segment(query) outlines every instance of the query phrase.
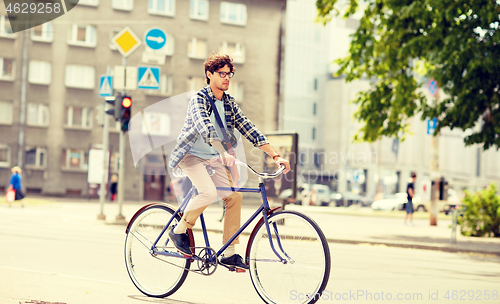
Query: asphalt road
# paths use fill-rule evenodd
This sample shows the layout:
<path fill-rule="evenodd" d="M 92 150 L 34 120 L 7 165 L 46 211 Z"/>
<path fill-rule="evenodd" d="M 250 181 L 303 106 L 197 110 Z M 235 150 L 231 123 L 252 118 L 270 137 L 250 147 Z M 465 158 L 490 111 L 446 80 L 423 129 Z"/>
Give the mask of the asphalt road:
<path fill-rule="evenodd" d="M 248 274 L 231 273 L 220 267 L 212 277 L 190 274 L 181 289 L 169 298 L 163 299 L 149 298 L 141 294 L 132 284 L 125 269 L 123 251 L 125 235 L 123 226 L 105 224 L 96 220 L 93 213 L 84 212 L 88 206 L 76 203 L 8 208 L 0 204 L 0 304 L 21 303 L 65 303 L 69 304 L 164 303 L 261 303 Z M 319 303 L 482 303 L 500 303 L 500 258 L 491 256 L 449 253 L 437 251 L 406 249 L 378 246 L 330 244 L 332 256 L 332 273 L 327 289 Z M 221 235 L 214 233 L 210 235 L 214 248 L 220 244 Z M 302 296 L 291 291 L 290 297 Z M 245 246 L 241 245 L 238 251 L 243 252 Z M 243 245 L 246 239 L 241 238 Z"/>

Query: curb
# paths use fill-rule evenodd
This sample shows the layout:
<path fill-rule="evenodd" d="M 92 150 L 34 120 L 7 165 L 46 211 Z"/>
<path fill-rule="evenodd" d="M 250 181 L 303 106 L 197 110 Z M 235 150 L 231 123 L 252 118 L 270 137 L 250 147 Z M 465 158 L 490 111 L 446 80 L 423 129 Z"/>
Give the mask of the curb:
<path fill-rule="evenodd" d="M 440 251 L 454 253 L 462 253 L 469 254 L 474 253 L 478 254 L 493 255 L 500 257 L 500 252 L 491 251 L 473 250 L 457 248 L 434 246 L 425 245 L 417 244 L 399 243 L 383 242 L 365 241 L 359 240 L 352 240 L 338 239 L 326 238 L 327 242 L 330 243 L 348 244 L 357 245 L 365 244 L 374 245 L 381 245 L 389 247 L 394 247 L 412 249 L 431 250 L 436 251 Z M 209 232 L 223 234 L 222 230 L 216 229 L 205 229 Z M 251 233 L 243 231 L 241 235 L 249 236 Z M 200 228 L 195 228 L 192 230 L 200 232 L 203 230 Z"/>

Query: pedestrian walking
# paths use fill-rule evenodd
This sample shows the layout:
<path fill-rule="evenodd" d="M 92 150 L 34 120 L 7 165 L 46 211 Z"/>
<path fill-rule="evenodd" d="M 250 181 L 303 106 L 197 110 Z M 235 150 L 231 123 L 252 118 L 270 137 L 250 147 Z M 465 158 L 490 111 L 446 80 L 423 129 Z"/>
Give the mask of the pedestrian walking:
<path fill-rule="evenodd" d="M 21 201 L 23 200 L 25 196 L 23 192 L 22 191 L 22 177 L 21 175 L 22 171 L 20 167 L 16 166 L 11 169 L 12 174 L 10 180 L 8 191 L 12 190 L 15 191 L 15 199 L 13 200 L 20 201 L 22 207 L 24 207 L 24 203 Z M 9 201 L 9 205 L 10 207 L 10 203 Z"/>
<path fill-rule="evenodd" d="M 111 192 L 111 200 L 113 203 L 116 199 L 117 195 L 117 186 L 118 178 L 116 174 L 113 174 L 111 177 L 110 194 Z"/>
<path fill-rule="evenodd" d="M 415 194 L 415 187 L 416 177 L 417 177 L 415 173 L 412 173 L 411 178 L 412 176 L 412 182 L 408 183 L 407 188 L 407 195 L 406 214 L 404 222 L 406 226 L 408 224 L 406 220 L 409 220 L 409 224 L 413 226 L 413 214 L 414 210 L 412 201 Z"/>

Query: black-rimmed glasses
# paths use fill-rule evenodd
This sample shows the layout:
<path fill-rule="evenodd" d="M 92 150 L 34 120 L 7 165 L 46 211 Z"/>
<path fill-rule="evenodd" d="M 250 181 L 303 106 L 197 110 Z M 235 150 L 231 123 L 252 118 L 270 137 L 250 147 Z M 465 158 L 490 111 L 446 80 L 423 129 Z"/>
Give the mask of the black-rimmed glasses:
<path fill-rule="evenodd" d="M 234 76 L 234 72 L 216 72 L 214 73 L 218 73 L 221 78 L 226 78 L 224 77 L 229 76 L 229 78 L 232 78 Z"/>

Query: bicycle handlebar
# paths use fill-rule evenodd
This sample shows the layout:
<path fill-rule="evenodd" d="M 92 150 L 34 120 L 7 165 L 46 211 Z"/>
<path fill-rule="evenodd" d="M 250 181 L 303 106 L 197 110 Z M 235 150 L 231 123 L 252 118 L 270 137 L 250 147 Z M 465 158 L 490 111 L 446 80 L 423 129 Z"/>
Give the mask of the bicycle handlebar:
<path fill-rule="evenodd" d="M 273 178 L 278 176 L 283 173 L 286 168 L 284 165 L 281 165 L 279 169 L 272 173 L 260 173 L 253 169 L 252 167 L 245 163 L 236 159 L 235 160 L 235 164 L 243 165 L 245 166 L 253 172 L 256 176 L 264 178 Z M 185 177 L 186 175 L 179 167 L 175 167 L 172 172 L 175 177 Z"/>
<path fill-rule="evenodd" d="M 283 173 L 286 168 L 284 165 L 281 165 L 280 168 L 273 173 L 260 173 L 253 169 L 252 167 L 245 163 L 241 161 L 237 160 L 235 160 L 235 163 L 238 164 L 246 166 L 249 169 L 256 175 L 263 178 L 273 178 L 278 176 Z"/>

